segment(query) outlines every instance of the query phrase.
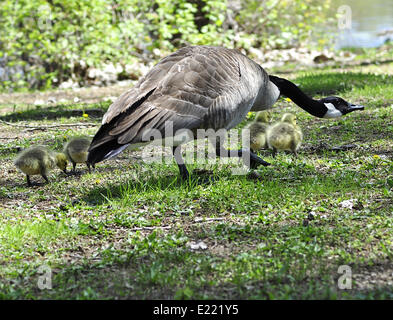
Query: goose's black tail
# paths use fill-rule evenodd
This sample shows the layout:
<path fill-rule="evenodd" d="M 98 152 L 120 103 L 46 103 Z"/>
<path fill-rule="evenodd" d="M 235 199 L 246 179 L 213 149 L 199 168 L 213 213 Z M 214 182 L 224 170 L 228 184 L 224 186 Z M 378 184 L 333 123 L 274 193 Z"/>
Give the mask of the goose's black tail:
<path fill-rule="evenodd" d="M 155 89 L 155 88 L 151 90 L 144 96 L 129 106 L 124 113 L 123 111 L 108 122 L 103 124 L 99 129 L 92 141 L 89 148 L 89 152 L 87 162 L 92 165 L 103 160 L 111 158 L 117 155 L 125 149 L 127 148 L 131 141 L 122 144 L 117 141 L 122 132 L 117 135 L 110 132 L 119 125 L 123 119 L 127 118 L 151 96 Z M 120 102 L 115 101 L 109 108 L 108 113 L 113 108 L 117 108 L 122 107 L 124 96 L 122 96 L 118 99 Z M 126 125 L 125 130 L 130 129 Z"/>
<path fill-rule="evenodd" d="M 125 149 L 129 145 L 127 144 L 124 145 L 117 142 L 117 136 L 113 136 L 109 135 L 109 129 L 107 124 L 104 124 L 99 130 L 96 134 L 91 143 L 89 148 L 89 152 L 87 162 L 93 165 L 101 161 L 115 156 Z"/>

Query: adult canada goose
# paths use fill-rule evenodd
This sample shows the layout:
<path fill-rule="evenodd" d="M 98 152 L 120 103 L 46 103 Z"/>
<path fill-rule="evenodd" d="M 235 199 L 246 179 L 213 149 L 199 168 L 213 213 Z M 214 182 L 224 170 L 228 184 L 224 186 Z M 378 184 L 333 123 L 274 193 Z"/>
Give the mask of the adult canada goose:
<path fill-rule="evenodd" d="M 271 112 L 268 110 L 264 111 L 261 111 L 256 114 L 255 120 L 244 128 L 250 130 L 250 147 L 252 151 L 260 150 L 267 147 L 266 138 L 266 129 L 268 128 L 271 117 Z"/>
<path fill-rule="evenodd" d="M 27 185 L 30 186 L 32 185 L 30 178 L 31 175 L 40 175 L 44 178 L 46 182 L 49 182 L 47 175 L 49 170 L 56 166 L 58 167 L 66 173 L 67 159 L 65 154 L 56 152 L 50 150 L 45 146 L 39 145 L 41 146 L 33 146 L 22 151 L 17 157 L 14 162 L 15 166 L 19 169 L 26 174 Z"/>
<path fill-rule="evenodd" d="M 63 152 L 67 157 L 70 162 L 72 163 L 73 167 L 73 171 L 75 174 L 76 170 L 76 164 L 79 163 L 86 163 L 87 166 L 90 173 L 90 165 L 87 161 L 88 151 L 91 141 L 91 139 L 84 137 L 74 137 L 76 138 L 72 138 L 65 144 Z M 94 164 L 93 167 L 94 169 Z"/>
<path fill-rule="evenodd" d="M 296 116 L 290 113 L 285 113 L 282 117 L 281 121 L 273 124 L 269 126 L 266 132 L 266 138 L 268 147 L 273 149 L 273 156 L 275 156 L 277 150 L 285 150 L 292 151 L 297 158 L 297 150 L 300 146 L 303 136 L 301 128 L 296 124 Z"/>
<path fill-rule="evenodd" d="M 221 47 L 205 46 L 191 46 L 182 48 L 161 60 L 131 89 L 122 94 L 109 108 L 102 120 L 102 125 L 94 137 L 89 149 L 88 162 L 92 164 L 115 156 L 129 146 L 139 146 L 159 134 L 161 138 L 175 137 L 172 141 L 172 151 L 179 168 L 182 178 L 187 179 L 189 174 L 182 158 L 179 145 L 189 140 L 175 138 L 181 129 L 187 129 L 188 139 L 195 138 L 197 129 L 229 130 L 241 122 L 249 111 L 261 111 L 271 108 L 282 93 L 312 115 L 322 118 L 336 118 L 353 111 L 363 109 L 363 106 L 353 105 L 337 97 L 330 97 L 319 100 L 315 100 L 307 96 L 294 84 L 287 80 L 273 76 L 269 76 L 261 66 L 237 51 Z M 250 155 L 250 166 L 270 165 L 248 150 L 244 149 L 227 151 L 223 147 L 219 138 L 215 148 L 218 155 L 228 157 Z"/>

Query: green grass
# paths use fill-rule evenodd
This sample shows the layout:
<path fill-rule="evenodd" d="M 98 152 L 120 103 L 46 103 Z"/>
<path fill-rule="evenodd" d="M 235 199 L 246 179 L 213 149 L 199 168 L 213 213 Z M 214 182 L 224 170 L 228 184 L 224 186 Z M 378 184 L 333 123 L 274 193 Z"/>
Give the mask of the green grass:
<path fill-rule="evenodd" d="M 314 96 L 339 95 L 352 102 L 365 104 L 366 109 L 337 120 L 321 120 L 313 118 L 283 98 L 278 102 L 274 114 L 276 120 L 284 112 L 295 112 L 304 133 L 304 140 L 297 159 L 289 154 L 279 153 L 274 160 L 269 151 L 259 154 L 273 166 L 257 169 L 263 178 L 258 181 L 231 174 L 231 168 L 236 164 L 190 165 L 190 169 L 210 169 L 214 182 L 201 184 L 193 180 L 186 182 L 180 180 L 175 162 L 150 164 L 138 159 L 142 151 L 126 151 L 117 159 L 98 164 L 96 170 L 89 175 L 85 166 L 77 167 L 84 174 L 66 177 L 59 169 L 51 171 L 50 184 L 27 189 L 24 176 L 15 169 L 12 162 L 18 149 L 37 143 L 45 143 L 59 150 L 67 138 L 75 134 L 94 135 L 100 123 L 100 116 L 84 118 L 80 115 L 90 109 L 105 109 L 108 105 L 78 105 L 36 108 L 16 105 L 13 112 L 0 116 L 2 121 L 39 126 L 62 123 L 96 122 L 97 127 L 78 127 L 31 131 L 1 123 L 2 137 L 0 149 L 1 174 L 0 182 L 0 298 L 9 299 L 267 299 L 391 299 L 393 295 L 391 280 L 393 251 L 392 229 L 393 225 L 393 89 L 389 74 L 368 74 L 355 67 L 343 73 L 331 69 L 302 71 L 291 76 L 305 91 Z M 339 265 L 350 265 L 353 275 L 352 290 L 338 289 Z M 40 290 L 38 286 L 39 268 L 42 264 L 50 266 L 52 271 L 52 289 Z M 206 249 L 193 250 L 190 245 L 200 241 L 207 245 Z M 352 209 L 343 207 L 344 200 L 352 200 Z M 344 145 L 353 145 L 347 150 L 333 150 Z M 305 220 L 311 213 L 316 217 L 305 225 Z"/>

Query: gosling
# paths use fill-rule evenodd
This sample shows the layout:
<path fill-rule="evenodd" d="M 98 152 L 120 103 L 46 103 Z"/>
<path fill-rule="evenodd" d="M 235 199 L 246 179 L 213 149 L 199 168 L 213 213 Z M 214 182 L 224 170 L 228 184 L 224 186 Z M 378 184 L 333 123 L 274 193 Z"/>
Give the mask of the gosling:
<path fill-rule="evenodd" d="M 91 172 L 90 165 L 87 161 L 88 153 L 88 151 L 91 141 L 89 138 L 83 137 L 77 137 L 73 138 L 65 144 L 63 152 L 67 157 L 72 164 L 73 166 L 73 173 L 77 172 L 76 171 L 76 167 L 77 163 L 86 163 L 87 167 L 88 167 L 89 173 Z M 93 167 L 94 169 L 94 164 Z"/>
<path fill-rule="evenodd" d="M 22 151 L 17 157 L 14 162 L 15 166 L 24 173 L 26 174 L 26 178 L 28 187 L 31 187 L 32 185 L 30 178 L 31 175 L 40 175 L 44 178 L 47 183 L 49 183 L 48 175 L 48 171 L 56 166 L 62 170 L 66 174 L 67 159 L 65 154 L 56 152 L 49 149 L 45 146 L 39 145 L 41 146 L 33 146 Z"/>
<path fill-rule="evenodd" d="M 285 113 L 282 117 L 281 121 L 273 124 L 267 129 L 266 133 L 266 137 L 267 143 L 269 148 L 273 149 L 273 157 L 275 157 L 277 150 L 285 150 L 292 151 L 297 158 L 297 151 L 301 144 L 303 137 L 302 131 L 300 127 L 296 124 L 296 116 L 290 113 Z"/>
<path fill-rule="evenodd" d="M 269 125 L 271 118 L 271 111 L 261 111 L 256 114 L 256 119 L 245 128 L 250 130 L 250 147 L 252 151 L 255 151 L 267 148 L 266 131 Z"/>

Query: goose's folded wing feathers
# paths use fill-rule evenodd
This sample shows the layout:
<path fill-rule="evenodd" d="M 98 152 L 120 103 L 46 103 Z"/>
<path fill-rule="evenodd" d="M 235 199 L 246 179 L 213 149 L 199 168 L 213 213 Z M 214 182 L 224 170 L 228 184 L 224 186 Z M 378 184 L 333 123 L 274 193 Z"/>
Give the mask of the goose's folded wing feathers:
<path fill-rule="evenodd" d="M 214 50 L 208 47 L 186 47 L 165 58 L 154 67 L 139 81 L 135 87 L 121 95 L 109 108 L 103 119 L 103 124 L 93 141 L 92 146 L 97 146 L 115 138 L 119 144 L 133 143 L 140 142 L 145 131 L 154 128 L 163 133 L 165 121 L 172 121 L 174 131 L 185 128 L 192 129 L 200 127 L 209 115 L 216 113 L 227 117 L 226 105 L 237 105 L 242 98 L 240 93 L 242 88 L 239 59 L 230 49 Z"/>

